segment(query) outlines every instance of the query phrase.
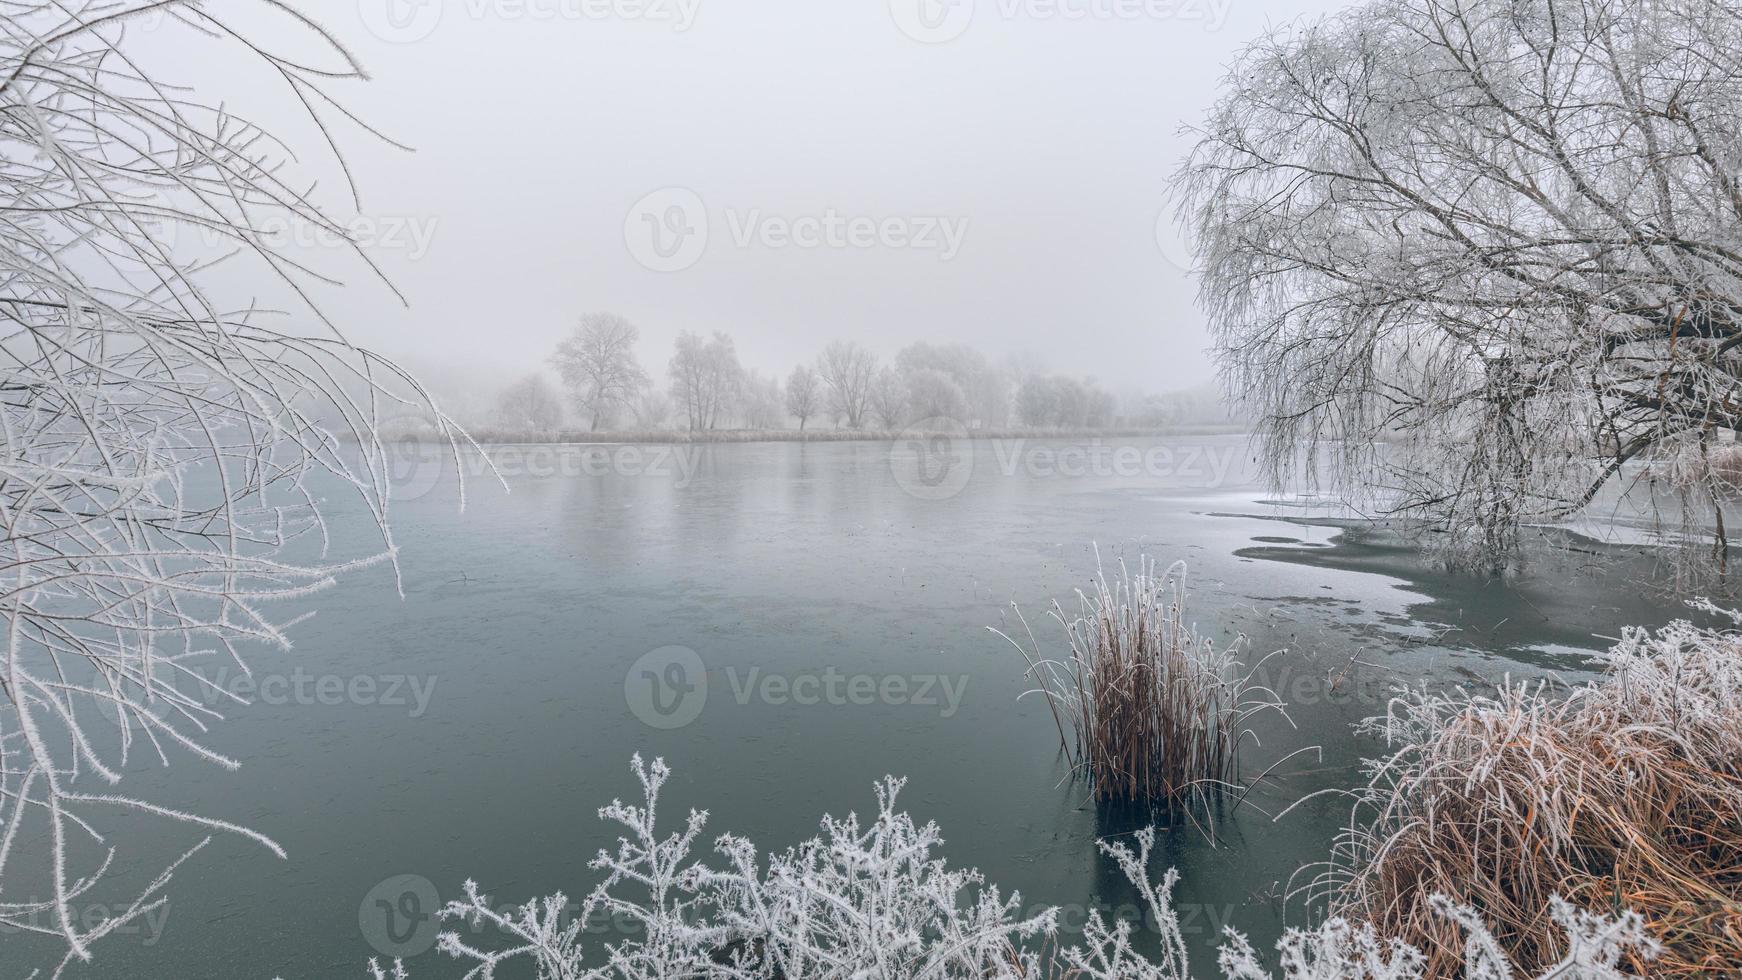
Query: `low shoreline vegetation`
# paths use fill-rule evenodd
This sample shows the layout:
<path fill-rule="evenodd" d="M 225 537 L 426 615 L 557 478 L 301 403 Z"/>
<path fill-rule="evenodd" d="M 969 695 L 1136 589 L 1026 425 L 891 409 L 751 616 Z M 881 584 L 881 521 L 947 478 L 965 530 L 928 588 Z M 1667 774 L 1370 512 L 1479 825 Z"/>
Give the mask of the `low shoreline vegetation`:
<path fill-rule="evenodd" d="M 897 806 L 902 782 L 888 777 L 877 785 L 878 814 L 867 826 L 855 815 L 823 818 L 819 835 L 791 849 L 760 856 L 751 841 L 728 833 L 715 839 L 715 864 L 689 857 L 708 816 L 692 809 L 681 830 L 662 834 L 656 823 L 658 797 L 670 772 L 661 759 L 645 766 L 638 755 L 632 765 L 644 792 L 641 806 L 614 801 L 598 815 L 624 828 L 615 852 L 601 850 L 590 864 L 603 878 L 578 904 L 559 894 L 504 909 L 468 881 L 464 900 L 450 902 L 439 914 L 441 921 L 468 929 L 441 933 L 438 950 L 466 964 L 468 980 L 493 980 L 499 967 L 545 980 L 776 980 L 780 978 L 933 978 L 937 980 L 1192 980 L 1190 958 L 1172 898 L 1177 872 L 1149 877 L 1154 829 L 1135 834 L 1135 848 L 1103 841 L 1099 848 L 1139 890 L 1161 941 L 1153 957 L 1138 951 L 1131 919 L 1108 920 L 1092 909 L 1078 945 L 1060 943 L 1056 908 L 1023 918 L 1021 895 L 1003 893 L 974 870 L 953 868 L 938 853 L 944 839 L 935 823 L 920 824 Z M 1311 930 L 1291 930 L 1278 944 L 1282 980 L 1420 980 L 1424 954 L 1341 918 Z M 1648 955 L 1656 948 L 1638 914 L 1599 915 L 1582 912 L 1555 898 L 1548 912 L 1566 933 L 1567 955 L 1538 980 L 1624 980 L 1623 957 Z M 1460 975 L 1479 980 L 1506 980 L 1517 975 L 1475 910 L 1437 897 L 1430 904 L 1451 927 L 1467 932 Z M 1217 961 L 1223 980 L 1274 980 L 1246 939 L 1230 929 Z M 402 963 L 369 962 L 369 975 L 378 980 L 409 978 Z M 603 920 L 614 924 L 608 938 L 589 931 Z"/>
<path fill-rule="evenodd" d="M 1369 762 L 1369 780 L 1326 878 L 1334 913 L 1373 923 L 1381 933 L 1422 948 L 1432 975 L 1447 975 L 1464 948 L 1456 927 L 1420 900 L 1431 893 L 1481 910 L 1497 941 L 1526 969 L 1540 969 L 1566 952 L 1567 942 L 1545 910 L 1552 894 L 1585 909 L 1627 908 L 1640 912 L 1664 951 L 1651 965 L 1651 977 L 1729 976 L 1742 962 L 1742 635 L 1678 621 L 1654 633 L 1632 628 L 1600 659 L 1602 678 L 1562 694 L 1544 684 L 1506 684 L 1495 694 L 1413 692 L 1392 701 L 1386 715 L 1364 726 L 1385 738 L 1390 754 Z M 1703 601 L 1695 608 L 1738 618 Z M 1644 968 L 1637 948 L 1629 965 Z"/>
<path fill-rule="evenodd" d="M 708 816 L 693 809 L 678 832 L 657 828 L 657 801 L 670 770 L 633 760 L 644 803 L 611 802 L 598 816 L 625 829 L 616 851 L 601 851 L 589 866 L 604 877 L 579 903 L 558 894 L 517 906 L 498 906 L 472 883 L 439 917 L 466 930 L 444 932 L 437 949 L 466 965 L 468 980 L 491 980 L 507 962 L 530 959 L 540 980 L 646 980 L 677 977 L 758 980 L 804 977 L 1004 978 L 1008 980 L 1423 980 L 1427 978 L 1599 980 L 1727 975 L 1742 959 L 1742 631 L 1742 617 L 1701 600 L 1694 608 L 1732 619 L 1732 628 L 1709 629 L 1681 620 L 1659 630 L 1631 629 L 1600 658 L 1602 677 L 1578 686 L 1505 682 L 1492 694 L 1404 690 L 1361 729 L 1384 737 L 1388 753 L 1370 761 L 1346 831 L 1302 893 L 1327 901 L 1327 919 L 1310 929 L 1291 928 L 1276 945 L 1278 975 L 1238 931 L 1226 929 L 1214 974 L 1195 973 L 1172 898 L 1177 872 L 1149 876 L 1155 828 L 1098 846 L 1144 897 L 1145 923 L 1090 914 L 1079 937 L 1061 935 L 1056 908 L 1028 915 L 1021 897 L 943 859 L 941 830 L 899 809 L 900 779 L 879 782 L 875 819 L 823 817 L 820 835 L 787 851 L 760 854 L 750 840 L 728 833 L 715 839 L 716 862 L 691 857 Z M 1250 713 L 1286 707 L 1239 673 L 1238 643 L 1219 651 L 1185 622 L 1185 568 L 1144 562 L 1099 575 L 1073 617 L 1052 606 L 1070 638 L 1069 662 L 1044 659 L 1017 611 L 1035 653 L 1022 646 L 1074 764 L 1089 767 L 1098 799 L 1127 803 L 1144 786 L 1172 803 L 1202 804 L 1238 782 L 1236 747 Z M 369 963 L 376 980 L 407 977 L 403 964 Z"/>
<path fill-rule="evenodd" d="M 1580 686 L 1504 682 L 1495 692 L 1406 690 L 1359 730 L 1383 738 L 1387 754 L 1366 762 L 1367 784 L 1357 791 L 1348 831 L 1334 845 L 1331 860 L 1296 893 L 1326 901 L 1332 914 L 1420 950 L 1425 976 L 1456 976 L 1467 958 L 1471 917 L 1448 909 L 1478 909 L 1496 944 L 1524 970 L 1546 971 L 1574 952 L 1560 906 L 1600 914 L 1639 911 L 1655 943 L 1631 948 L 1626 964 L 1642 972 L 1653 954 L 1652 977 L 1713 977 L 1742 965 L 1742 632 L 1696 626 L 1682 619 L 1654 632 L 1634 627 L 1596 660 L 1602 677 Z M 1014 612 L 1028 645 L 992 629 L 1021 652 L 1047 703 L 1072 772 L 1087 778 L 1096 804 L 1144 803 L 1196 815 L 1240 785 L 1238 748 L 1253 713 L 1287 707 L 1242 669 L 1239 641 L 1219 650 L 1186 622 L 1185 565 L 1176 563 L 1161 574 L 1150 558 L 1108 576 L 1098 557 L 1097 577 L 1073 616 L 1055 602 L 1049 614 L 1067 629 L 1070 652 L 1065 660 L 1047 658 L 1018 607 Z M 1692 608 L 1742 624 L 1742 615 L 1700 600 Z"/>
<path fill-rule="evenodd" d="M 1135 573 L 1121 558 L 1116 576 L 1109 578 L 1097 551 L 1097 574 L 1090 592 L 1078 591 L 1079 611 L 1070 617 L 1055 600 L 1049 615 L 1065 627 L 1070 653 L 1065 661 L 1046 657 L 1019 608 L 1012 609 L 1029 642 L 1029 648 L 995 627 L 991 630 L 1021 651 L 1059 729 L 1061 746 L 1076 774 L 1086 779 L 1097 803 L 1146 805 L 1199 813 L 1239 786 L 1240 748 L 1252 716 L 1269 709 L 1287 714 L 1272 690 L 1252 682 L 1254 669 L 1242 668 L 1243 638 L 1221 648 L 1186 621 L 1186 565 L 1178 561 L 1161 573 L 1153 559 L 1141 556 Z M 1074 732 L 1067 738 L 1065 718 Z"/>
<path fill-rule="evenodd" d="M 661 429 L 590 432 L 582 430 L 508 430 L 487 428 L 467 431 L 471 441 L 480 445 L 523 444 L 705 444 L 713 443 L 891 441 L 925 435 L 939 435 L 979 440 L 1115 437 L 1120 438 L 1238 434 L 1247 430 L 1243 425 L 1189 425 L 1092 428 L 1049 428 L 1007 427 L 971 429 L 951 424 L 919 425 L 899 430 L 834 428 L 798 429 L 738 429 L 688 430 Z M 401 432 L 382 432 L 384 441 L 439 442 L 439 436 L 417 429 Z"/>

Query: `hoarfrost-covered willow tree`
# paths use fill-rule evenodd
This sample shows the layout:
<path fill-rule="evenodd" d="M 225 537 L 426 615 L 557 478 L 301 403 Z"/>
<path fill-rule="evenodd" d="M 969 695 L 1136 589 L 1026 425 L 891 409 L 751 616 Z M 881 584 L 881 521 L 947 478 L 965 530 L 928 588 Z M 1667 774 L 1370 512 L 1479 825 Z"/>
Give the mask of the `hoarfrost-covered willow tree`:
<path fill-rule="evenodd" d="M 1742 8 L 1730 0 L 1379 0 L 1324 20 L 1279 30 L 1249 46 L 1232 67 L 1177 183 L 1182 212 L 1196 238 L 1201 284 L 1228 384 L 1260 423 L 1265 455 L 1279 481 L 1301 475 L 1302 460 L 1328 471 L 1339 491 L 1365 508 L 1427 520 L 1462 558 L 1493 566 L 1515 551 L 1521 526 L 1571 516 L 1646 460 L 1705 455 L 1742 426 Z M 1723 558 L 1723 484 L 1712 467 L 1694 467 L 1675 517 Z"/>
<path fill-rule="evenodd" d="M 236 56 L 265 71 L 335 147 L 333 126 L 360 127 L 325 90 L 363 73 L 334 37 L 279 0 L 60 2 L 0 5 L 0 377 L 0 598 L 6 634 L 0 673 L 0 926 L 48 935 L 65 954 L 51 972 L 92 956 L 93 944 L 163 904 L 170 873 L 187 858 L 127 852 L 121 832 L 144 817 L 189 824 L 191 841 L 216 831 L 282 851 L 260 832 L 135 797 L 116 784 L 140 765 L 190 758 L 233 769 L 238 763 L 206 746 L 206 732 L 238 698 L 200 671 L 205 664 L 245 671 L 250 648 L 289 649 L 285 625 L 271 607 L 328 586 L 342 570 L 393 558 L 387 523 L 387 456 L 375 433 L 381 413 L 424 412 L 444 434 L 450 426 L 408 376 L 340 336 L 307 299 L 328 278 L 282 240 L 285 227 L 306 227 L 341 245 L 354 244 L 345 224 L 322 209 L 284 166 L 291 150 L 205 92 L 175 87 L 144 67 L 167 40 L 184 66 Z M 264 276 L 246 283 L 302 303 L 275 319 L 249 301 L 227 307 L 210 271 L 220 262 Z M 342 491 L 358 501 L 373 541 L 344 540 L 344 556 L 331 558 L 319 503 Z M 169 868 L 119 884 L 104 875 L 117 861 Z M 81 911 L 96 906 L 111 910 L 97 925 Z M 272 53 L 295 38 L 300 56 Z M 14 975 L 24 957 L 0 953 Z M 258 39 L 243 24 L 273 23 Z"/>

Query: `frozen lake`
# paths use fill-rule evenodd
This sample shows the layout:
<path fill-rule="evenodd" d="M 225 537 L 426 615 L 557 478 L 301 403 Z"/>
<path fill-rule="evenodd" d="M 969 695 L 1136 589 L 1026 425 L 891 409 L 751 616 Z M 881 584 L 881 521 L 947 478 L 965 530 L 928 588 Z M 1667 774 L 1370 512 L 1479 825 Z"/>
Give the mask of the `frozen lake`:
<path fill-rule="evenodd" d="M 178 756 L 167 772 L 137 764 L 133 793 L 267 832 L 291 853 L 286 863 L 240 840 L 220 839 L 178 875 L 168 915 L 103 946 L 87 977 L 305 978 L 359 975 L 367 956 L 407 955 L 422 978 L 458 975 L 429 947 L 435 929 L 421 918 L 471 876 L 502 903 L 593 885 L 587 861 L 614 838 L 593 814 L 614 796 L 635 797 L 630 754 L 663 755 L 675 770 L 662 810 L 673 829 L 689 806 L 710 810 L 709 833 L 740 831 L 767 849 L 809 836 L 823 812 L 873 811 L 872 782 L 886 772 L 910 777 L 902 800 L 915 815 L 941 824 L 953 863 L 975 865 L 1030 904 L 1064 905 L 1069 928 L 1091 907 L 1126 914 L 1136 895 L 1095 851 L 1096 836 L 1130 830 L 1135 818 L 1097 813 L 1065 778 L 1046 705 L 1024 693 L 1023 660 L 988 630 L 1016 600 L 1050 653 L 1063 651 L 1062 630 L 1042 613 L 1095 574 L 1095 554 L 1188 561 L 1196 623 L 1219 640 L 1245 633 L 1257 654 L 1285 648 L 1264 673 L 1291 707 L 1295 729 L 1268 719 L 1245 760 L 1250 774 L 1304 745 L 1323 745 L 1323 758 L 1298 757 L 1221 825 L 1215 847 L 1192 827 L 1173 828 L 1161 853 L 1182 871 L 1177 900 L 1192 940 L 1207 947 L 1230 920 L 1266 947 L 1303 906 L 1282 901 L 1299 866 L 1323 859 L 1348 805 L 1324 796 L 1274 823 L 1270 816 L 1305 793 L 1354 784 L 1358 758 L 1376 747 L 1353 736 L 1351 723 L 1381 710 L 1389 684 L 1573 672 L 1600 635 L 1672 617 L 1623 566 L 1598 579 L 1580 572 L 1592 556 L 1570 551 L 1513 584 L 1440 574 L 1402 543 L 1282 515 L 1253 482 L 1243 436 L 958 444 L 951 466 L 913 466 L 883 443 L 742 444 L 695 447 L 525 447 L 494 450 L 513 492 L 477 478 L 459 514 L 452 471 L 410 464 L 395 516 L 406 589 L 401 602 L 384 567 L 362 572 L 320 597 L 291 654 L 257 655 L 258 705 L 236 712 L 211 741 L 246 764 L 232 775 Z M 153 820 L 122 818 L 133 849 L 165 858 L 197 838 Z M 157 868 L 132 865 L 113 884 L 135 888 Z"/>

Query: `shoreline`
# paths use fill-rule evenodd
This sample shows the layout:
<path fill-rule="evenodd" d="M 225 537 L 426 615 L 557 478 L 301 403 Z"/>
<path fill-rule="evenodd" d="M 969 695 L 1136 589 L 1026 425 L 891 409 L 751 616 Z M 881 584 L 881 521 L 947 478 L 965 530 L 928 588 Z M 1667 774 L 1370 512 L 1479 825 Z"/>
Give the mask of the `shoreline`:
<path fill-rule="evenodd" d="M 733 444 L 738 443 L 819 442 L 890 442 L 919 435 L 937 435 L 975 440 L 1125 438 L 1232 435 L 1247 434 L 1250 427 L 1231 423 L 1150 427 L 1122 427 L 1095 429 L 1047 429 L 1007 428 L 955 431 L 914 428 L 896 431 L 833 429 L 814 430 L 776 429 L 691 431 L 663 430 L 603 432 L 560 431 L 556 432 L 523 432 L 484 430 L 465 433 L 462 444 L 468 440 L 478 446 L 541 445 Z M 448 441 L 430 432 L 383 436 L 384 441 L 439 444 Z"/>

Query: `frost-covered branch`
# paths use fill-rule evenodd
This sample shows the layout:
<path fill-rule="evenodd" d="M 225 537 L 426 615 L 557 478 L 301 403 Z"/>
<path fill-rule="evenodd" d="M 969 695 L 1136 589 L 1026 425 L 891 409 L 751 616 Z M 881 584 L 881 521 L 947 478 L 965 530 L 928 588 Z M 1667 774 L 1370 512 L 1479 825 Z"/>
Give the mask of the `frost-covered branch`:
<path fill-rule="evenodd" d="M 272 234 L 289 222 L 320 230 L 372 270 L 342 222 L 318 205 L 288 165 L 293 152 L 230 108 L 154 74 L 139 32 L 174 32 L 185 57 L 226 46 L 264 66 L 335 147 L 331 124 L 360 125 L 327 91 L 363 72 L 335 37 L 285 3 L 187 0 L 13 1 L 0 4 L 0 424 L 0 597 L 6 632 L 0 670 L 0 924 L 27 929 L 46 920 L 72 960 L 90 960 L 93 943 L 121 923 L 86 928 L 75 906 L 100 894 L 104 873 L 127 843 L 104 830 L 118 811 L 185 823 L 196 832 L 241 836 L 283 856 L 271 839 L 230 822 L 144 801 L 116 787 L 136 755 L 167 765 L 178 754 L 235 769 L 204 737 L 239 698 L 210 679 L 208 663 L 247 671 L 249 648 L 288 649 L 287 619 L 273 608 L 323 590 L 345 572 L 394 559 L 388 516 L 387 457 L 376 431 L 383 413 L 422 412 L 445 434 L 452 430 L 413 378 L 337 333 L 310 300 L 310 286 L 334 280 Z M 318 503 L 336 492 L 352 495 L 372 518 L 374 542 L 352 540 L 335 556 Z M 210 286 L 219 263 L 251 269 L 248 298 L 228 301 Z M 160 903 L 176 862 L 127 907 L 136 916 Z M 294 305 L 277 319 L 254 299 L 264 292 Z M 249 36 L 262 14 L 275 19 L 271 41 Z M 302 44 L 296 55 L 272 53 L 283 44 Z"/>

